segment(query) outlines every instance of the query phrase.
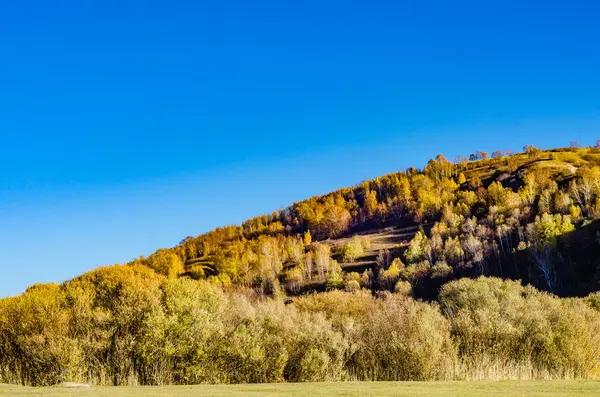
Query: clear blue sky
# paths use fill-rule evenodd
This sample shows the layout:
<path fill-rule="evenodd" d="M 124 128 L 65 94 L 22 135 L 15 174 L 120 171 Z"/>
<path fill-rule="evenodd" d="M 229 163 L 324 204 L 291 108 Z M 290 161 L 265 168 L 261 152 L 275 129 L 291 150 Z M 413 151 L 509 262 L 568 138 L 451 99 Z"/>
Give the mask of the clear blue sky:
<path fill-rule="evenodd" d="M 543 147 L 566 146 L 575 139 L 588 146 L 600 138 L 600 3 L 595 1 L 370 1 L 366 2 L 292 1 L 47 1 L 3 0 L 0 9 L 0 296 L 18 294 L 33 282 L 62 281 L 103 264 L 121 263 L 221 225 L 235 223 L 301 199 L 410 166 L 420 166 L 440 152 L 451 158 L 478 150 L 519 149 L 527 142 Z"/>

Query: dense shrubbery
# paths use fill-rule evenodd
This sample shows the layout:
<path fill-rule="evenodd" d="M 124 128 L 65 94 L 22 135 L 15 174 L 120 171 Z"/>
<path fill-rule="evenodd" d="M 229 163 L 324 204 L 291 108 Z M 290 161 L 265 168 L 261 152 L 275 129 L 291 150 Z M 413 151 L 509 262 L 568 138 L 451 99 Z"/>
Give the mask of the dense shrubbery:
<path fill-rule="evenodd" d="M 507 374 L 521 378 L 577 378 L 600 375 L 600 316 L 581 299 L 565 298 L 561 299 L 530 287 L 522 287 L 519 283 L 492 278 L 481 278 L 477 280 L 462 279 L 445 285 L 440 295 L 440 304 L 445 315 L 451 320 L 453 336 L 458 346 L 465 375 L 471 378 L 489 379 L 504 378 Z"/>
<path fill-rule="evenodd" d="M 514 282 L 482 278 L 475 280 L 464 279 L 447 284 L 442 291 L 439 304 L 419 302 L 400 294 L 380 293 L 375 297 L 366 291 L 347 292 L 335 291 L 301 297 L 286 305 L 282 298 L 263 298 L 250 289 L 227 291 L 206 281 L 167 278 L 141 266 L 122 266 L 101 269 L 60 286 L 52 284 L 34 286 L 21 296 L 0 301 L 0 381 L 38 385 L 54 384 L 61 381 L 79 381 L 97 384 L 174 384 L 346 380 L 420 380 L 470 378 L 486 379 L 517 378 L 587 378 L 600 376 L 600 313 L 596 310 L 598 297 L 561 299 Z"/>

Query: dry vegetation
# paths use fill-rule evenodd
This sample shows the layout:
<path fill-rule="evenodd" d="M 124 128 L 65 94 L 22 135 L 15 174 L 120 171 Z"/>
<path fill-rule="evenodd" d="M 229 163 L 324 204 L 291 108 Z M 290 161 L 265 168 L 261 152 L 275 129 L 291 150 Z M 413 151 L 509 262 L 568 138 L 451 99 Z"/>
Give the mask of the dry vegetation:
<path fill-rule="evenodd" d="M 475 379 L 552 379 L 597 378 L 600 374 L 600 299 L 597 294 L 586 298 L 560 298 L 514 282 L 494 278 L 464 279 L 448 283 L 442 288 L 438 303 L 419 302 L 403 294 L 333 291 L 299 297 L 287 305 L 282 297 L 263 298 L 250 290 L 227 292 L 209 282 L 184 279 L 168 279 L 143 267 L 126 266 L 98 270 L 61 286 L 36 286 L 22 296 L 0 301 L 0 373 L 3 382 L 30 385 L 51 385 L 66 381 L 105 385 L 158 385 L 212 383 L 255 383 L 365 380 L 369 381 Z"/>

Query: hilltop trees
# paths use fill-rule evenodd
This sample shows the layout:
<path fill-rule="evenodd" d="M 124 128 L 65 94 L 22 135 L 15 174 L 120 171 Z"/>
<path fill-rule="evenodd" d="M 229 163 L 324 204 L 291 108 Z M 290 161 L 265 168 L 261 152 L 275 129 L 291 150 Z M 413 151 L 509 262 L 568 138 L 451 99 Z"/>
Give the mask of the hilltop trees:
<path fill-rule="evenodd" d="M 489 156 L 488 152 L 480 151 L 475 152 L 477 153 L 471 154 L 470 153 L 469 159 L 470 161 L 485 160 L 489 158 Z"/>
<path fill-rule="evenodd" d="M 241 228 L 233 226 L 219 229 L 197 238 L 187 239 L 172 251 L 185 260 L 187 273 L 197 278 L 207 278 L 225 285 L 257 286 L 282 282 L 289 292 L 300 292 L 306 283 L 322 283 L 346 288 L 350 280 L 332 267 L 332 256 L 339 255 L 344 262 L 353 262 L 363 254 L 353 234 L 366 228 L 375 228 L 390 225 L 411 225 L 424 226 L 401 251 L 393 254 L 407 264 L 398 277 L 392 277 L 395 269 L 382 278 L 387 269 L 372 268 L 372 273 L 354 281 L 362 287 L 393 290 L 392 283 L 411 280 L 417 297 L 429 288 L 434 297 L 437 284 L 456 277 L 477 274 L 524 278 L 542 288 L 561 293 L 578 281 L 572 277 L 548 283 L 548 276 L 540 276 L 548 267 L 539 263 L 554 263 L 552 273 L 557 274 L 567 271 L 570 261 L 564 257 L 566 245 L 539 244 L 535 225 L 543 224 L 548 216 L 555 220 L 560 215 L 560 230 L 566 215 L 576 231 L 579 225 L 600 217 L 600 168 L 591 163 L 580 167 L 573 175 L 567 166 L 561 166 L 568 177 L 562 181 L 554 180 L 552 173 L 553 162 L 563 157 L 562 152 L 553 153 L 549 156 L 535 147 L 526 145 L 527 158 L 522 154 L 505 157 L 497 150 L 485 164 L 468 164 L 461 160 L 451 163 L 440 155 L 429 161 L 422 172 L 415 169 L 383 176 L 356 186 L 306 200 L 276 212 L 247 221 Z M 350 240 L 337 253 L 325 253 L 326 247 L 334 246 L 329 240 L 348 236 Z M 478 152 L 475 157 L 484 158 L 483 152 Z M 259 287 L 264 292 L 272 289 Z"/>
<path fill-rule="evenodd" d="M 523 147 L 523 151 L 531 158 L 534 159 L 539 155 L 540 151 L 540 149 L 532 145 L 531 145 L 528 144 Z"/>
<path fill-rule="evenodd" d="M 352 235 L 361 230 L 389 225 L 409 225 L 426 226 L 409 241 L 404 252 L 393 254 L 408 265 L 402 272 L 405 276 L 382 278 L 386 269 L 372 269 L 374 274 L 365 276 L 369 281 L 354 280 L 363 287 L 392 290 L 392 282 L 411 280 L 422 286 L 412 291 L 420 295 L 428 282 L 432 291 L 436 288 L 433 279 L 440 281 L 471 274 L 483 274 L 524 278 L 540 287 L 558 292 L 564 291 L 568 282 L 575 283 L 574 279 L 548 283 L 546 275 L 538 279 L 542 262 L 565 266 L 569 261 L 556 255 L 567 248 L 562 246 L 554 248 L 534 232 L 549 219 L 558 220 L 557 215 L 561 216 L 558 228 L 568 235 L 563 226 L 570 223 L 575 231 L 580 224 L 600 218 L 600 168 L 589 160 L 572 175 L 570 166 L 561 166 L 568 177 L 562 181 L 554 180 L 551 169 L 554 165 L 539 149 L 526 144 L 526 158 L 522 153 L 504 158 L 498 150 L 485 163 L 469 164 L 460 159 L 452 163 L 440 155 L 429 161 L 422 172 L 415 169 L 383 176 L 359 185 L 302 201 L 282 210 L 246 221 L 241 227 L 231 226 L 217 229 L 205 235 L 184 240 L 179 247 L 156 254 L 140 262 L 169 277 L 180 276 L 185 262 L 185 274 L 197 278 L 206 278 L 223 285 L 260 286 L 262 292 L 273 290 L 263 286 L 281 283 L 290 292 L 300 292 L 306 282 L 327 283 L 333 276 L 336 286 L 345 275 L 332 270 L 331 238 L 351 237 L 340 251 L 342 261 L 351 262 L 363 255 L 360 245 Z M 549 155 L 553 162 L 562 157 L 562 151 Z M 484 152 L 476 152 L 474 157 L 483 159 L 487 157 Z M 568 269 L 557 268 L 550 273 L 559 273 Z M 351 280 L 345 280 L 338 288 L 343 288 Z"/>
<path fill-rule="evenodd" d="M 452 177 L 454 173 L 455 168 L 453 164 L 446 159 L 442 154 L 438 154 L 435 159 L 430 160 L 424 170 L 425 174 L 434 180 L 440 180 Z"/>

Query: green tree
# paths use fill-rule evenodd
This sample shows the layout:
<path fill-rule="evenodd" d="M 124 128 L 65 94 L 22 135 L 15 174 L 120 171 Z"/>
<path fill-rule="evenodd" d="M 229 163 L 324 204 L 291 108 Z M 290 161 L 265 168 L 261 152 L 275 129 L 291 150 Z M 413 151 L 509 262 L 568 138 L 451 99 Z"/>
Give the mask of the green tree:
<path fill-rule="evenodd" d="M 428 240 L 426 236 L 422 231 L 418 231 L 414 237 L 409 244 L 408 248 L 405 253 L 406 260 L 410 263 L 415 263 L 423 260 L 429 258 L 430 254 L 430 248 L 429 250 Z"/>
<path fill-rule="evenodd" d="M 355 235 L 349 240 L 345 243 L 342 250 L 343 256 L 345 261 L 350 262 L 354 262 L 358 258 L 364 255 L 364 251 L 363 244 L 359 236 Z"/>
<path fill-rule="evenodd" d="M 527 226 L 527 234 L 530 240 L 535 244 L 546 244 L 548 243 L 554 245 L 558 237 L 574 230 L 574 226 L 572 223 L 569 215 L 565 215 L 557 214 L 553 215 L 545 213 L 540 216 L 536 216 L 535 221 Z"/>

